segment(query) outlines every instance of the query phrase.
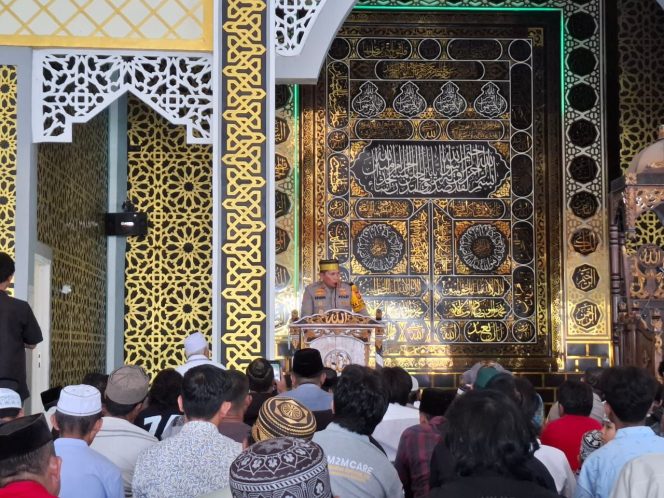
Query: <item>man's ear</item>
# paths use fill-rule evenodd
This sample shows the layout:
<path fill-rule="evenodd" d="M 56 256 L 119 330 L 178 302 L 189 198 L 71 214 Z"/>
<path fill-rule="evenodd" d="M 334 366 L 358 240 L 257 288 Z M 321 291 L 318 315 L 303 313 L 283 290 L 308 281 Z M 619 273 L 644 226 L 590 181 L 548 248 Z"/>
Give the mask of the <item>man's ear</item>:
<path fill-rule="evenodd" d="M 50 493 L 55 496 L 59 495 L 61 484 L 61 480 L 60 478 L 61 474 L 62 458 L 54 455 L 51 455 L 49 459 L 48 465 L 46 471 L 46 486 L 45 486 Z"/>
<path fill-rule="evenodd" d="M 223 417 L 225 417 L 230 409 L 232 405 L 230 401 L 223 401 L 221 405 L 219 410 L 219 414 Z"/>
<path fill-rule="evenodd" d="M 335 410 L 334 401 L 332 401 L 331 408 L 332 413 L 335 414 Z"/>
<path fill-rule="evenodd" d="M 55 414 L 51 414 L 51 423 L 54 428 L 58 431 L 60 431 L 60 428 L 58 424 L 56 419 Z"/>
<path fill-rule="evenodd" d="M 183 400 L 181 395 L 179 395 L 177 399 L 178 407 L 180 412 L 184 413 L 183 406 Z"/>
<path fill-rule="evenodd" d="M 319 379 L 321 387 L 323 385 L 326 379 L 326 373 L 324 372 L 322 372 Z"/>

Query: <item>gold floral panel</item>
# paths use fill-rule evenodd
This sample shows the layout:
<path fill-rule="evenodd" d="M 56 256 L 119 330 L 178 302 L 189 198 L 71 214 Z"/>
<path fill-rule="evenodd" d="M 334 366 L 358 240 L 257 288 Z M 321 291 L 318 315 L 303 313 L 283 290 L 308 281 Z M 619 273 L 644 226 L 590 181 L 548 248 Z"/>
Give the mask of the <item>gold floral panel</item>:
<path fill-rule="evenodd" d="M 512 368 L 552 368 L 556 363 L 558 332 L 552 312 L 560 306 L 561 196 L 560 18 L 558 13 L 402 11 L 398 12 L 354 11 L 331 44 L 317 87 L 303 91 L 302 195 L 303 273 L 305 284 L 315 278 L 316 259 L 331 256 L 340 259 L 344 278 L 358 285 L 371 311 L 382 308 L 388 327 L 383 353 L 386 365 L 399 365 L 412 371 L 426 372 L 460 369 L 482 357 L 499 357 Z"/>
<path fill-rule="evenodd" d="M 61 47 L 193 50 L 209 51 L 212 47 L 213 0 L 127 0 L 120 2 L 112 0 L 6 0 L 0 3 L 0 45 L 13 45 L 43 47 Z"/>
<path fill-rule="evenodd" d="M 125 363 L 140 364 L 153 376 L 164 368 L 177 366 L 185 361 L 182 344 L 185 337 L 193 332 L 200 331 L 211 341 L 212 293 L 212 158 L 210 145 L 186 144 L 186 127 L 171 124 L 135 97 L 130 97 L 128 103 L 128 195 L 138 210 L 148 214 L 149 226 L 147 237 L 128 237 L 125 270 Z"/>
<path fill-rule="evenodd" d="M 221 169 L 222 187 L 221 251 L 222 285 L 221 331 L 222 359 L 229 367 L 242 368 L 254 358 L 265 354 L 267 310 L 266 293 L 267 190 L 266 185 L 267 168 L 272 159 L 266 156 L 267 119 L 266 92 L 269 81 L 266 63 L 269 12 L 267 2 L 260 0 L 225 0 L 220 3 L 224 14 L 222 66 L 223 75 L 221 136 L 224 141 Z"/>
<path fill-rule="evenodd" d="M 38 166 L 37 235 L 39 241 L 51 247 L 53 252 L 51 294 L 51 385 L 79 384 L 87 372 L 105 372 L 106 344 L 106 285 L 107 271 L 106 256 L 107 242 L 100 213 L 107 211 L 108 199 L 108 112 L 103 112 L 87 123 L 74 126 L 72 143 L 63 144 L 43 144 L 39 145 Z M 69 286 L 70 292 L 62 292 L 63 286 Z"/>
<path fill-rule="evenodd" d="M 0 65 L 0 251 L 13 255 L 15 243 L 16 184 L 17 156 L 17 71 L 15 66 L 5 65 Z"/>

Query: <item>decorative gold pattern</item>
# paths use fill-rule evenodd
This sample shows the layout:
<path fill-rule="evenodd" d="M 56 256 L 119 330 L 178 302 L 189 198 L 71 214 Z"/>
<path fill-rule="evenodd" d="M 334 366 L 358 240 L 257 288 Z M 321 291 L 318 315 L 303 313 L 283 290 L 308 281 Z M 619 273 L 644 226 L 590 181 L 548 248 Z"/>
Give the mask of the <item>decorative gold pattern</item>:
<path fill-rule="evenodd" d="M 17 158 L 17 72 L 15 66 L 3 65 L 0 69 L 0 251 L 5 252 L 13 256 L 15 242 L 16 182 Z"/>
<path fill-rule="evenodd" d="M 108 112 L 103 112 L 89 122 L 75 126 L 71 144 L 43 144 L 39 147 L 38 172 L 37 239 L 53 249 L 51 308 L 51 385 L 65 385 L 80 382 L 86 372 L 105 372 L 106 314 L 106 238 L 100 216 L 107 208 L 108 176 Z M 69 285 L 72 291 L 67 294 L 61 292 L 63 285 Z"/>
<path fill-rule="evenodd" d="M 258 0 L 227 0 L 222 3 L 225 14 L 223 28 L 225 52 L 223 56 L 223 74 L 224 78 L 222 136 L 225 140 L 222 172 L 223 176 L 222 229 L 223 305 L 221 315 L 223 361 L 229 367 L 240 368 L 264 352 L 266 313 L 265 287 L 266 263 L 266 172 L 267 162 L 265 156 L 266 131 L 264 121 L 267 79 L 265 62 L 266 46 L 266 24 L 269 18 L 266 1 Z"/>
<path fill-rule="evenodd" d="M 186 128 L 169 123 L 149 107 L 136 98 L 130 97 L 128 107 L 128 198 L 133 200 L 138 211 L 148 213 L 150 227 L 146 237 L 128 239 L 125 268 L 125 363 L 140 364 L 152 375 L 167 367 L 174 367 L 184 362 L 182 341 L 191 332 L 200 331 L 210 340 L 212 331 L 212 265 L 212 165 L 211 146 L 186 144 Z"/>
<path fill-rule="evenodd" d="M 84 1 L 64 0 L 8 0 L 0 3 L 0 45 L 15 45 L 51 47 L 56 46 L 65 47 L 192 50 L 212 50 L 213 0 L 131 0 L 120 2 L 109 0 L 88 0 Z"/>

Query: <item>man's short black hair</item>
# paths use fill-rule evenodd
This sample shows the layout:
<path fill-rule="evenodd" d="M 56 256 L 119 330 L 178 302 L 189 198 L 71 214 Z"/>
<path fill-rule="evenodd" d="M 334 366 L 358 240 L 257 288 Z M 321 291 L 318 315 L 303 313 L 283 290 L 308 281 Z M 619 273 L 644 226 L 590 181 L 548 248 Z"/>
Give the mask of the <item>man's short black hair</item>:
<path fill-rule="evenodd" d="M 653 376 L 643 369 L 632 366 L 611 367 L 604 371 L 601 379 L 600 386 L 604 398 L 617 418 L 624 423 L 637 423 L 644 420 L 653 402 L 657 385 Z"/>
<path fill-rule="evenodd" d="M 0 252 L 0 283 L 4 282 L 15 273 L 15 265 L 14 261 L 10 255 L 4 252 Z"/>
<path fill-rule="evenodd" d="M 532 442 L 531 431 L 528 422 L 520 408 L 505 394 L 491 389 L 471 390 L 456 398 L 446 413 L 448 428 L 445 442 L 456 462 L 455 472 L 459 476 L 471 476 L 489 471 L 521 480 L 533 480 L 523 463 L 530 457 Z"/>
<path fill-rule="evenodd" d="M 231 381 L 231 388 L 228 396 L 232 406 L 232 410 L 237 410 L 241 408 L 245 402 L 248 395 L 249 387 L 249 381 L 247 376 L 243 373 L 237 370 L 228 370 L 227 373 L 229 374 Z"/>
<path fill-rule="evenodd" d="M 8 418 L 12 418 L 12 419 L 17 417 L 21 409 L 19 408 L 3 408 L 5 409 L 0 409 L 0 419 Z"/>
<path fill-rule="evenodd" d="M 387 392 L 380 374 L 370 368 L 357 365 L 350 365 L 344 368 L 334 391 L 333 399 L 334 403 L 334 421 L 347 430 L 364 435 L 371 435 L 376 427 L 381 421 L 389 404 Z"/>
<path fill-rule="evenodd" d="M 91 386 L 96 388 L 100 393 L 103 401 L 105 394 L 105 392 L 108 381 L 109 376 L 110 375 L 96 372 L 88 372 L 83 376 L 82 384 Z"/>
<path fill-rule="evenodd" d="M 189 418 L 207 420 L 211 419 L 219 410 L 223 402 L 230 401 L 230 396 L 232 385 L 232 381 L 228 372 L 212 365 L 201 365 L 188 370 L 184 377 L 182 391 L 182 400 L 184 413 Z"/>
<path fill-rule="evenodd" d="M 154 379 L 148 393 L 148 401 L 150 406 L 165 410 L 172 409 L 179 410 L 177 400 L 181 393 L 183 376 L 173 368 L 167 368 L 159 372 Z"/>
<path fill-rule="evenodd" d="M 94 427 L 94 425 L 102 416 L 101 412 L 93 415 L 85 416 L 75 416 L 64 414 L 56 410 L 55 415 L 55 419 L 58 425 L 60 434 L 67 433 L 79 437 L 85 436 L 91 432 Z"/>
<path fill-rule="evenodd" d="M 605 369 L 602 367 L 592 367 L 585 370 L 583 377 L 583 382 L 584 382 L 591 386 L 594 392 L 600 392 L 599 386 L 601 379 L 603 373 Z"/>
<path fill-rule="evenodd" d="M 574 380 L 566 380 L 558 387 L 557 394 L 558 402 L 564 409 L 565 415 L 570 415 L 589 416 L 592 411 L 593 403 L 593 391 L 591 386 L 587 383 Z"/>
<path fill-rule="evenodd" d="M 21 455 L 0 460 L 0 488 L 1 488 L 12 482 L 19 480 L 25 480 L 25 474 L 30 474 L 38 476 L 46 474 L 49 463 L 50 457 L 56 455 L 53 442 L 51 441 L 44 445 L 30 452 Z"/>
<path fill-rule="evenodd" d="M 410 376 L 402 367 L 386 367 L 381 370 L 381 374 L 383 381 L 388 393 L 390 403 L 397 403 L 401 405 L 407 405 L 409 395 L 413 384 Z"/>
<path fill-rule="evenodd" d="M 246 374 L 249 380 L 249 387 L 252 391 L 260 393 L 272 391 L 274 382 L 274 370 L 268 360 L 264 358 L 257 358 L 248 365 L 246 370 Z"/>
<path fill-rule="evenodd" d="M 143 404 L 143 400 L 137 403 L 129 404 L 124 404 L 118 403 L 112 400 L 106 396 L 104 400 L 104 407 L 108 415 L 116 417 L 124 417 L 130 414 L 135 407 L 139 404 Z"/>

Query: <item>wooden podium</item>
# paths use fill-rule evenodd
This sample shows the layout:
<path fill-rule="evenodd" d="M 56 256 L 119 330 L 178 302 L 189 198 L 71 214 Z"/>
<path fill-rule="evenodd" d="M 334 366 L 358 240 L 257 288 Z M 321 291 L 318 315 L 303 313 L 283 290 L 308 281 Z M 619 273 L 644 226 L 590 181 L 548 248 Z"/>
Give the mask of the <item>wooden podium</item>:
<path fill-rule="evenodd" d="M 289 326 L 289 333 L 291 344 L 296 350 L 311 347 L 320 351 L 324 366 L 340 371 L 348 364 L 357 364 L 365 366 L 376 366 L 376 360 L 381 355 L 385 326 L 380 320 L 340 309 L 333 309 L 321 314 L 316 314 L 299 318 L 295 315 Z"/>

